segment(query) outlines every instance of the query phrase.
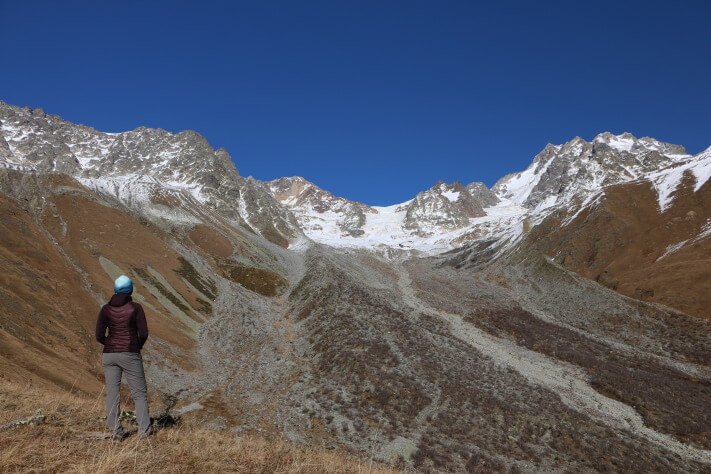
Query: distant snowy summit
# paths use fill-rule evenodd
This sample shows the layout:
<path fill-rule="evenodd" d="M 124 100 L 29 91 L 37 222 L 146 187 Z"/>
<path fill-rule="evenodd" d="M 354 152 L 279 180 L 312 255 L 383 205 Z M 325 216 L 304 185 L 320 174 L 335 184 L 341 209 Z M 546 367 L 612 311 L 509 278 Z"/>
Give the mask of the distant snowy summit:
<path fill-rule="evenodd" d="M 293 212 L 305 233 L 316 241 L 339 247 L 390 247 L 427 250 L 442 247 L 438 243 L 443 235 L 458 231 L 468 226 L 478 218 L 486 218 L 484 207 L 495 206 L 500 199 L 482 183 L 475 182 L 465 186 L 458 182 L 449 184 L 439 181 L 430 189 L 420 192 L 411 200 L 393 206 L 371 206 L 335 196 L 301 177 L 289 177 L 274 180 L 267 183 L 277 200 Z"/>
<path fill-rule="evenodd" d="M 578 137 L 562 145 L 548 144 L 534 159 L 531 165 L 524 171 L 506 176 L 497 182 L 493 189 L 500 198 L 509 200 L 530 209 L 544 209 L 567 201 L 576 196 L 600 189 L 604 186 L 639 178 L 645 175 L 690 158 L 683 146 L 664 143 L 648 137 L 638 139 L 629 133 L 617 135 L 607 132 L 597 135 L 590 143 Z"/>
<path fill-rule="evenodd" d="M 306 237 L 318 242 L 337 247 L 387 250 L 400 249 L 428 254 L 446 251 L 483 239 L 495 239 L 501 244 L 512 243 L 529 227 L 561 207 L 579 208 L 594 203 L 593 197 L 607 186 L 640 179 L 650 180 L 658 194 L 660 210 L 669 204 L 683 175 L 690 172 L 699 188 L 711 174 L 711 151 L 690 156 L 682 146 L 664 143 L 652 138 L 637 138 L 628 133 L 617 135 L 602 133 L 589 142 L 577 137 L 562 145 L 546 145 L 526 170 L 503 177 L 490 189 L 481 181 L 468 184 L 438 182 L 406 202 L 389 206 L 371 206 L 336 196 L 301 177 L 287 177 L 265 182 L 240 175 L 226 150 L 212 148 L 204 137 L 193 131 L 175 133 L 142 127 L 122 133 L 104 133 L 88 127 L 71 123 L 40 109 L 20 108 L 0 102 L 0 166 L 22 172 L 66 174 L 117 203 L 153 216 L 168 225 L 187 226 L 200 220 L 194 215 L 196 206 L 205 206 L 224 218 L 283 247 L 302 245 Z M 166 206 L 166 193 L 179 201 L 181 206 Z"/>
<path fill-rule="evenodd" d="M 402 203 L 384 207 L 366 205 L 335 196 L 301 177 L 281 178 L 268 183 L 277 200 L 293 212 L 305 233 L 314 240 L 337 247 L 372 248 L 400 248 L 432 253 L 448 250 L 475 240 L 489 238 L 514 242 L 524 229 L 524 222 L 531 226 L 560 207 L 590 204 L 589 198 L 610 185 L 641 179 L 651 179 L 659 193 L 660 209 L 679 183 L 681 173 L 687 168 L 697 174 L 697 190 L 708 178 L 709 150 L 693 157 L 682 146 L 665 143 L 649 137 L 637 138 L 628 132 L 617 136 L 605 131 L 588 142 L 579 137 L 561 145 L 548 144 L 533 160 L 532 164 L 524 171 L 504 176 L 489 190 L 484 183 L 477 182 L 469 184 L 437 182 L 433 187 Z"/>

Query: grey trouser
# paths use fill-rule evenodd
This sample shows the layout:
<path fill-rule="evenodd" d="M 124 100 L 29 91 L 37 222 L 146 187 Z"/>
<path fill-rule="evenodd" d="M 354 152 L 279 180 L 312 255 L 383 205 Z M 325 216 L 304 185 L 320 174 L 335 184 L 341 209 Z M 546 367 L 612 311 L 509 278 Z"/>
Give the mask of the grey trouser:
<path fill-rule="evenodd" d="M 119 419 L 119 412 L 120 389 L 122 373 L 126 375 L 126 379 L 131 390 L 135 408 L 135 414 L 139 429 L 139 436 L 148 434 L 150 421 L 146 394 L 147 390 L 141 354 L 132 352 L 115 352 L 113 353 L 103 353 L 102 364 L 105 376 L 107 393 L 106 400 L 106 419 L 109 430 L 115 433 L 122 433 L 122 428 Z"/>

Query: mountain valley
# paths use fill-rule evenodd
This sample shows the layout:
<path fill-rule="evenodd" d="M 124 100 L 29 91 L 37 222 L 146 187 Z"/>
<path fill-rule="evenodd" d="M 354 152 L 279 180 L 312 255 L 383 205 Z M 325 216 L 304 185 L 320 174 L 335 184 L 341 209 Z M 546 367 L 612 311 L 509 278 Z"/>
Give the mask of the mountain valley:
<path fill-rule="evenodd" d="M 408 201 L 390 206 L 369 206 L 334 195 L 302 177 L 285 177 L 266 182 L 241 175 L 225 149 L 214 150 L 200 134 L 143 128 L 121 133 L 104 133 L 42 111 L 0 103 L 0 292 L 0 378 L 7 382 L 96 395 L 103 390 L 99 345 L 92 337 L 98 308 L 110 297 L 112 280 L 122 273 L 135 280 L 134 298 L 145 307 L 151 333 L 144 352 L 152 411 L 168 396 L 177 399 L 176 409 L 187 423 L 232 433 L 283 437 L 296 443 L 336 448 L 367 458 L 420 470 L 527 472 L 632 471 L 703 472 L 711 466 L 711 150 L 691 156 L 680 146 L 625 134 L 602 133 L 589 142 L 577 137 L 563 145 L 546 145 L 525 171 L 504 176 L 494 185 L 437 182 Z"/>

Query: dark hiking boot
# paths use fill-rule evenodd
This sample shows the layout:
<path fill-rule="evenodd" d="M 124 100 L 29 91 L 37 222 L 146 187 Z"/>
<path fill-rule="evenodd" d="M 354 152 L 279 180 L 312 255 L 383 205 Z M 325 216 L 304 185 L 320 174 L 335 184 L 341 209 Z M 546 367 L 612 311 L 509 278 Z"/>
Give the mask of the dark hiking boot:
<path fill-rule="evenodd" d="M 113 433 L 112 438 L 111 436 L 112 441 L 119 442 L 123 441 L 128 435 L 129 434 L 124 431 L 119 431 L 121 432 L 117 432 Z"/>
<path fill-rule="evenodd" d="M 154 433 L 155 435 L 155 430 L 151 424 L 147 430 L 146 432 L 139 434 L 138 440 L 146 440 L 148 437 L 153 435 Z"/>

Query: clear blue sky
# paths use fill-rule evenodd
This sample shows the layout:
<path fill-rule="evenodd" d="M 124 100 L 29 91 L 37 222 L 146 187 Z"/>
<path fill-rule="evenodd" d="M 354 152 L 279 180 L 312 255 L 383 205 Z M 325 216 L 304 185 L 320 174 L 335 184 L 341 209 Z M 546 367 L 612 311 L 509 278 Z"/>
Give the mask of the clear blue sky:
<path fill-rule="evenodd" d="M 129 2 L 0 0 L 0 100 L 19 106 L 41 107 L 66 119 L 116 133 L 144 125 L 175 131 L 194 128 L 214 146 L 227 148 L 241 173 L 265 180 L 299 174 L 336 194 L 365 203 L 384 205 L 405 201 L 438 181 L 482 181 L 491 186 L 502 175 L 524 169 L 547 142 L 562 143 L 578 135 L 590 141 L 599 131 L 625 132 L 681 144 L 695 154 L 711 144 L 711 1 L 532 1 L 518 2 L 345 0 L 311 1 L 259 1 Z"/>

